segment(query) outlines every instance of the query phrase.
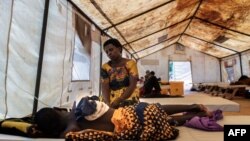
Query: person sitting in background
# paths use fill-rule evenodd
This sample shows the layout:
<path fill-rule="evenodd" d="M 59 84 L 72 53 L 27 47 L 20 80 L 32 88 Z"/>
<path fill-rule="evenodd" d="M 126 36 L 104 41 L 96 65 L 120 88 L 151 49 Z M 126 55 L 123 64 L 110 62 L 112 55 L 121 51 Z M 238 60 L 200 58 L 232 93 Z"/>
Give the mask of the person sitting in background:
<path fill-rule="evenodd" d="M 145 81 L 144 81 L 145 83 L 148 79 L 150 75 L 150 71 L 148 70 L 146 70 L 146 72 L 145 77 L 144 75 Z"/>
<path fill-rule="evenodd" d="M 181 126 L 189 120 L 197 116 L 202 117 L 207 116 L 211 116 L 211 112 L 209 112 L 205 106 L 199 104 L 185 105 L 164 105 L 156 104 L 140 103 L 116 109 L 113 109 L 103 102 L 97 100 L 93 100 L 89 97 L 83 97 L 77 106 L 75 104 L 70 112 L 62 111 L 55 109 L 46 107 L 39 110 L 35 115 L 34 120 L 40 130 L 48 135 L 48 137 L 61 138 L 65 138 L 68 140 L 94 140 L 92 139 L 101 140 L 161 140 L 174 139 L 178 136 L 179 132 L 174 126 Z M 175 117 L 173 114 L 184 112 L 187 113 Z"/>
<path fill-rule="evenodd" d="M 157 82 L 161 82 L 161 77 L 160 77 L 156 79 L 159 81 Z"/>
<path fill-rule="evenodd" d="M 144 84 L 144 77 L 140 77 L 139 81 L 138 79 L 139 83 L 140 84 Z"/>
<path fill-rule="evenodd" d="M 142 87 L 140 95 L 143 97 L 156 97 L 160 95 L 161 89 L 160 85 L 156 76 L 155 77 L 155 72 L 153 71 L 151 71 L 149 77 L 148 75 L 148 79 L 145 82 L 143 87 Z"/>

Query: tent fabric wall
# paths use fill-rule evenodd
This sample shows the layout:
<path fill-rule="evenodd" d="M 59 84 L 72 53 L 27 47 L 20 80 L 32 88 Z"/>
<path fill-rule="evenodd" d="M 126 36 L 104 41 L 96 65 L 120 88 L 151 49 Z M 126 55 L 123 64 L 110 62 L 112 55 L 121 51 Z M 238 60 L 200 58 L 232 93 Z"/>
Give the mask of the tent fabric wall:
<path fill-rule="evenodd" d="M 233 69 L 234 73 L 234 77 L 233 75 L 234 80 L 232 81 L 237 81 L 238 78 L 240 78 L 240 72 L 241 74 L 240 70 L 239 57 L 236 55 L 234 55 L 223 59 L 221 62 L 222 79 L 223 82 L 231 82 L 228 79 L 228 75 L 225 64 L 232 64 Z M 234 61 L 235 59 L 235 64 L 233 63 Z"/>
<path fill-rule="evenodd" d="M 6 102 L 1 102 L 1 114 L 6 113 L 11 117 L 14 116 L 20 116 L 29 114 L 32 109 L 34 96 L 36 76 L 37 66 L 38 60 L 39 48 L 41 37 L 42 23 L 44 7 L 44 0 L 35 1 L 29 0 L 25 1 L 1 1 L 1 7 L 0 11 L 3 15 L 0 16 L 4 18 L 3 20 L 0 20 L 1 26 L 0 25 L 1 35 L 1 53 L 3 53 L 0 60 L 5 60 L 1 64 L 1 68 L 4 68 L 1 71 L 1 97 L 3 96 Z"/>
<path fill-rule="evenodd" d="M 232 62 L 232 60 L 235 60 L 236 64 L 234 66 L 234 81 L 237 81 L 242 75 L 246 75 L 246 76 L 250 77 L 250 66 L 249 62 L 250 58 L 250 51 L 246 51 L 246 52 L 241 53 L 241 55 L 235 55 L 228 57 L 224 58 L 221 63 L 222 68 L 223 72 L 223 81 L 226 82 L 227 82 L 227 76 L 228 78 L 227 72 L 226 72 L 224 63 L 228 61 L 228 62 Z M 242 68 L 242 74 L 241 71 L 241 66 Z M 240 59 L 241 57 L 241 61 L 240 63 Z"/>
<path fill-rule="evenodd" d="M 172 46 L 145 57 L 141 59 L 155 59 L 159 60 L 159 65 L 141 65 L 141 61 L 140 59 L 137 63 L 140 77 L 145 75 L 145 71 L 148 70 L 155 71 L 155 73 L 157 77 L 161 77 L 162 80 L 164 80 L 168 81 L 168 64 L 169 60 L 186 61 L 191 61 L 192 77 L 192 79 L 194 83 L 205 82 L 219 82 L 220 80 L 219 66 L 219 62 L 217 58 L 209 56 L 195 50 L 187 48 L 185 50 L 185 54 L 175 54 L 175 45 L 172 45 Z M 213 66 L 212 70 L 211 66 Z"/>
<path fill-rule="evenodd" d="M 40 47 L 41 35 L 43 28 L 43 21 L 45 6 L 45 0 L 33 1 L 35 0 L 20 0 L 16 1 L 0 1 L 0 28 L 1 32 L 0 37 L 0 55 L 1 59 L 0 74 L 0 119 L 11 117 L 22 117 L 32 113 L 34 98 Z M 49 4 L 47 26 L 45 40 L 43 60 L 41 74 L 40 89 L 38 98 L 38 109 L 49 106 L 49 107 L 58 106 L 71 106 L 74 101 L 79 101 L 81 97 L 92 94 L 99 95 L 100 57 L 100 32 L 92 25 L 93 38 L 91 52 L 95 54 L 91 56 L 90 81 L 71 81 L 72 61 L 74 46 L 75 28 L 74 13 L 78 14 L 66 0 L 50 0 Z"/>
<path fill-rule="evenodd" d="M 42 68 L 41 82 L 40 87 L 39 99 L 47 103 L 45 104 L 52 106 L 61 105 L 64 100 L 64 95 L 67 91 L 67 84 L 71 79 L 71 71 L 66 68 L 71 68 L 72 60 L 72 40 L 74 36 L 73 32 L 74 33 L 71 16 L 72 14 L 71 10 L 67 10 L 71 7 L 67 7 L 67 3 L 57 3 L 57 1 L 50 1 L 48 17 L 47 26 L 45 45 L 44 52 L 44 56 Z M 47 105 L 40 105 L 40 102 L 38 107 L 42 107 Z"/>
<path fill-rule="evenodd" d="M 91 82 L 91 90 L 90 94 L 97 95 L 97 96 L 100 95 L 100 90 L 99 92 L 100 88 L 99 89 L 100 85 L 100 53 L 101 49 L 100 42 L 96 43 L 98 42 L 92 42 L 92 61 L 91 70 L 94 70 L 92 71 L 91 72 L 91 76 L 93 76 Z"/>
<path fill-rule="evenodd" d="M 250 77 L 250 60 L 249 62 L 250 58 L 250 51 L 246 51 L 248 52 L 243 53 L 241 57 L 242 57 L 242 65 L 243 69 L 242 67 L 243 71 L 243 75 L 246 75 Z"/>
<path fill-rule="evenodd" d="M 6 74 L 6 70 L 7 58 L 8 53 L 7 52 L 8 50 L 7 43 L 8 45 L 9 31 L 11 21 L 12 7 L 12 1 L 0 1 L 0 32 L 1 30 L 0 39 L 0 57 L 1 55 L 0 64 L 0 104 L 1 102 L 0 111 L 0 117 L 3 117 L 6 111 L 6 101 L 5 101 L 7 97 L 6 96 L 6 88 L 5 90 L 6 84 L 5 78 Z"/>
<path fill-rule="evenodd" d="M 192 73 L 193 81 L 194 83 L 207 82 L 220 82 L 220 70 L 219 61 L 218 59 L 207 55 L 199 52 L 193 51 L 195 50 L 190 50 L 189 54 L 190 53 L 194 52 L 192 56 Z"/>
<path fill-rule="evenodd" d="M 205 62 L 204 75 L 203 73 L 204 78 L 205 78 L 203 82 L 220 82 L 220 71 L 219 60 L 216 58 L 209 56 L 205 55 L 204 57 L 206 61 Z M 199 77 L 197 74 L 196 77 L 197 78 L 199 79 Z"/>
<path fill-rule="evenodd" d="M 100 63 L 99 59 L 100 51 L 100 40 L 97 39 L 100 38 L 100 32 L 92 29 L 92 38 L 96 41 L 92 41 L 91 48 L 92 55 L 91 53 L 90 80 L 88 81 L 71 82 L 71 76 L 72 60 L 74 45 L 74 35 L 76 31 L 74 29 L 74 18 L 73 13 L 78 13 L 72 9 L 71 5 L 64 1 L 56 2 L 58 1 L 51 1 L 51 9 L 57 9 L 50 13 L 48 23 L 48 29 L 46 37 L 45 54 L 44 58 L 48 60 L 44 60 L 42 78 L 41 83 L 41 87 L 44 87 L 40 93 L 39 99 L 46 102 L 49 106 L 71 106 L 74 101 L 79 101 L 81 97 L 89 95 L 99 95 L 99 75 Z M 41 103 L 40 103 L 40 108 L 45 106 Z M 85 17 L 79 16 L 83 19 Z"/>

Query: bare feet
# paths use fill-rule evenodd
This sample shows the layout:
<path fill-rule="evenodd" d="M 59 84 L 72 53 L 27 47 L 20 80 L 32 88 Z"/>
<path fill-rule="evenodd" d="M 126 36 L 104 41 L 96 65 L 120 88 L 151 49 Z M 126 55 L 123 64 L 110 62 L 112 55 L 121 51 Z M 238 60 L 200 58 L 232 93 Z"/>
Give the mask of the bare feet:
<path fill-rule="evenodd" d="M 193 104 L 194 107 L 193 107 L 192 111 L 189 112 L 193 112 L 201 114 L 204 116 L 212 117 L 210 116 L 212 116 L 212 112 L 208 110 L 208 108 L 202 104 Z"/>
<path fill-rule="evenodd" d="M 211 117 L 212 117 L 212 112 L 208 110 L 208 108 L 201 104 L 198 104 L 200 108 L 201 112 L 204 112 L 206 116 Z"/>

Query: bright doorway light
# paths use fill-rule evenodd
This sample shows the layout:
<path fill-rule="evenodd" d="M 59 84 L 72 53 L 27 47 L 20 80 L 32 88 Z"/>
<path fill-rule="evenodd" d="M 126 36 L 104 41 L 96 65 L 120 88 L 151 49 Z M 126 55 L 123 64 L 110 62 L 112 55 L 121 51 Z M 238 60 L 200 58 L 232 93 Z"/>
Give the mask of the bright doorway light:
<path fill-rule="evenodd" d="M 189 91 L 192 86 L 192 78 L 191 65 L 190 61 L 170 61 L 169 64 L 169 81 L 183 81 L 184 83 L 184 89 L 185 91 Z"/>

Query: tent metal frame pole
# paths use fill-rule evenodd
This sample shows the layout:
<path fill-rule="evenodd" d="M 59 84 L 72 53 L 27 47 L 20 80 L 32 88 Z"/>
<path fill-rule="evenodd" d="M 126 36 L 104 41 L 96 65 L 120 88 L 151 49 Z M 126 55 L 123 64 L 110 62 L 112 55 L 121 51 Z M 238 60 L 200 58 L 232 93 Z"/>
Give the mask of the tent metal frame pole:
<path fill-rule="evenodd" d="M 170 71 L 170 63 L 171 59 L 170 61 L 170 56 L 168 56 L 168 69 L 167 70 L 168 82 L 170 81 L 169 75 Z"/>
<path fill-rule="evenodd" d="M 163 43 L 167 41 L 175 38 L 181 35 L 182 34 L 178 34 L 176 35 L 171 37 L 163 41 L 157 43 L 153 45 L 151 45 L 142 49 L 137 51 L 131 54 L 136 54 L 150 48 L 156 47 L 155 46 Z"/>
<path fill-rule="evenodd" d="M 67 0 L 76 10 L 78 12 L 84 17 L 91 23 L 95 25 L 95 26 L 100 32 L 106 36 L 109 36 L 107 37 L 112 38 L 110 35 L 105 32 L 102 32 L 104 31 L 100 28 L 102 27 L 100 27 L 88 16 L 73 2 L 71 1 L 73 0 Z"/>
<path fill-rule="evenodd" d="M 46 0 L 45 2 L 45 6 L 43 18 L 43 23 L 42 27 L 41 40 L 40 45 L 39 58 L 38 62 L 37 73 L 35 89 L 35 94 L 33 106 L 33 110 L 32 115 L 34 115 L 36 113 L 38 104 L 38 100 L 40 87 L 41 78 L 42 68 L 44 52 L 45 41 L 46 37 L 47 21 L 48 17 L 49 5 L 50 0 Z"/>
<path fill-rule="evenodd" d="M 219 58 L 219 63 L 220 75 L 220 82 L 222 82 L 222 69 L 221 67 L 222 63 L 221 65 L 222 60 L 220 59 Z"/>
<path fill-rule="evenodd" d="M 239 58 L 240 64 L 241 76 L 243 75 L 242 60 L 242 56 L 240 52 L 239 54 Z"/>
<path fill-rule="evenodd" d="M 136 18 L 140 16 L 150 12 L 156 9 L 164 6 L 167 5 L 172 2 L 177 1 L 175 0 L 172 0 L 168 1 L 158 6 L 152 8 L 148 10 L 138 14 L 129 18 L 119 22 L 108 27 L 103 30 L 105 31 L 111 29 L 109 28 L 114 28 L 114 27 L 124 23 L 131 20 Z"/>
<path fill-rule="evenodd" d="M 114 23 L 112 21 L 107 15 L 96 2 L 95 0 L 90 0 L 90 1 L 97 10 L 114 28 L 126 43 L 127 44 L 128 44 L 129 48 L 134 52 L 136 51 L 131 47 L 130 43 L 129 45 L 127 40 L 124 36 L 116 26 L 114 26 Z M 131 54 L 134 59 L 136 59 L 135 55 L 134 55 L 127 49 L 123 47 L 123 49 L 124 49 L 129 53 Z M 104 32 L 105 32 L 105 30 L 101 30 Z"/>
<path fill-rule="evenodd" d="M 220 58 L 223 59 L 233 56 L 236 56 L 238 54 L 236 53 L 234 54 L 233 54 L 223 57 Z"/>
<path fill-rule="evenodd" d="M 195 19 L 199 19 L 199 20 L 210 24 L 221 28 L 224 29 L 234 32 L 244 35 L 250 37 L 250 34 L 249 34 L 242 32 L 232 29 L 229 28 L 215 23 L 207 20 L 206 19 L 198 18 L 200 17 L 195 17 Z"/>
<path fill-rule="evenodd" d="M 177 41 L 178 42 L 179 42 L 182 36 L 187 30 L 192 22 L 192 21 L 194 18 L 200 7 L 202 3 L 202 0 L 200 0 L 197 7 L 196 8 L 194 13 L 191 17 L 189 22 L 182 33 Z"/>
<path fill-rule="evenodd" d="M 100 65 L 99 63 L 100 70 L 101 71 L 102 67 L 102 60 L 103 62 L 102 56 L 103 58 L 102 46 L 103 42 L 102 44 L 102 35 L 100 35 Z M 101 77 L 101 73 L 100 71 L 99 75 L 99 97 L 101 95 L 102 89 Z"/>
<path fill-rule="evenodd" d="M 139 58 L 138 59 L 138 60 L 150 55 L 151 55 L 155 53 L 165 49 L 175 44 L 176 43 L 172 43 L 172 44 L 166 46 L 161 49 L 148 54 Z"/>
<path fill-rule="evenodd" d="M 152 35 L 165 30 L 169 28 L 173 27 L 179 24 L 191 19 L 191 17 L 188 18 L 181 21 L 171 25 L 161 29 L 154 32 L 146 35 L 137 39 L 133 40 L 127 43 L 130 44 L 137 41 L 141 40 Z M 128 44 L 124 44 L 123 46 L 127 45 Z"/>
<path fill-rule="evenodd" d="M 196 37 L 192 35 L 185 33 L 183 34 L 186 35 L 190 37 L 194 38 L 201 41 L 214 45 L 219 47 L 225 49 L 232 51 L 236 53 L 240 53 L 238 51 L 228 48 L 225 47 L 214 43 L 209 41 L 204 40 L 198 37 Z"/>

